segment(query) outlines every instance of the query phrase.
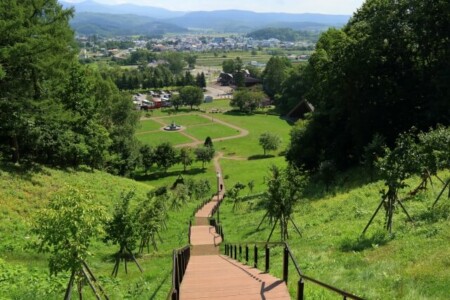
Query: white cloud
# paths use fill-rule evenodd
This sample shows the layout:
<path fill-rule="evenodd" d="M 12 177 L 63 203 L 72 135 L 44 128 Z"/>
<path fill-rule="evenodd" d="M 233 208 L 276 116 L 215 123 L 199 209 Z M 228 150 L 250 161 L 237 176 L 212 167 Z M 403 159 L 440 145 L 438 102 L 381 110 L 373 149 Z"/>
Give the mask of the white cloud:
<path fill-rule="evenodd" d="M 210 10 L 231 9 L 248 10 L 262 12 L 279 12 L 302 13 L 308 12 L 313 13 L 340 14 L 351 14 L 357 10 L 362 4 L 364 0 L 225 0 L 227 1 L 219 0 L 150 0 L 94 0 L 97 2 L 105 4 L 116 4 L 131 3 L 139 5 L 145 5 L 149 6 L 162 7 L 175 11 L 187 11 Z M 68 2 L 83 2 L 80 0 L 65 0 Z"/>

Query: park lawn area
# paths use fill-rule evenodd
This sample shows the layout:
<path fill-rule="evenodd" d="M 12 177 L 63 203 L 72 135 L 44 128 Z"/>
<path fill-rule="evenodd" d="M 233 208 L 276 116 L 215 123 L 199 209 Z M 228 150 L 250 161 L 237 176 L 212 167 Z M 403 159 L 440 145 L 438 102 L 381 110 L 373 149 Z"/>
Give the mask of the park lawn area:
<path fill-rule="evenodd" d="M 259 144 L 259 138 L 262 133 L 267 132 L 279 135 L 282 141 L 278 151 L 266 153 L 269 155 L 273 155 L 277 156 L 279 153 L 284 151 L 288 144 L 290 139 L 289 133 L 290 133 L 291 126 L 287 121 L 282 119 L 278 116 L 261 114 L 245 115 L 234 114 L 234 112 L 214 115 L 217 118 L 249 131 L 249 135 L 245 137 L 215 143 L 216 150 L 221 151 L 227 156 L 232 156 L 236 155 L 242 157 L 246 157 L 259 156 L 263 155 L 263 150 Z"/>
<path fill-rule="evenodd" d="M 361 233 L 380 202 L 380 189 L 385 187 L 381 181 L 369 183 L 363 181 L 364 173 L 359 170 L 351 178 L 359 178 L 356 182 L 337 179 L 336 185 L 327 193 L 324 186 L 314 183 L 315 192 L 301 199 L 294 209 L 293 219 L 302 232 L 302 236 L 298 235 L 290 223 L 288 228 L 290 237 L 288 243 L 303 273 L 324 282 L 367 299 L 448 299 L 450 282 L 450 251 L 450 202 L 445 198 L 441 199 L 436 208 L 431 211 L 431 206 L 441 187 L 422 192 L 404 204 L 415 223 L 408 222 L 405 214 L 399 208 L 394 215 L 394 234 L 391 238 L 383 229 L 384 221 L 384 209 L 380 211 L 365 236 L 360 238 Z M 242 203 L 237 211 L 232 210 L 233 204 L 227 197 L 221 207 L 220 216 L 227 242 L 266 241 L 273 226 L 266 220 L 259 230 L 255 230 L 265 214 L 264 206 L 256 200 Z M 339 299 L 337 295 L 316 287 L 310 281 L 305 282 L 305 295 L 307 299 Z M 271 274 L 282 279 L 282 247 L 271 248 Z M 296 295 L 298 277 L 291 263 L 289 271 L 289 281 L 288 285 L 291 295 Z M 416 177 L 408 180 L 409 186 L 401 192 L 400 198 L 419 184 L 420 178 Z M 278 225 L 270 241 L 280 241 L 280 231 Z M 264 265 L 264 252 L 261 248 L 259 259 L 261 269 Z M 446 171 L 439 174 L 441 178 L 449 178 L 450 172 Z M 234 172 L 235 168 L 231 168 L 230 183 Z M 224 161 L 224 174 L 228 172 Z M 253 264 L 253 254 L 249 261 Z M 246 189 L 240 194 L 245 195 Z"/>
<path fill-rule="evenodd" d="M 227 189 L 231 188 L 238 182 L 248 185 L 250 181 L 254 182 L 253 194 L 263 192 L 267 189 L 265 182 L 265 177 L 267 177 L 269 173 L 269 166 L 274 165 L 281 167 L 285 167 L 287 164 L 284 157 L 273 157 L 269 158 L 250 160 L 239 160 L 239 161 L 232 159 L 221 159 L 220 162 L 224 179 L 224 184 Z M 244 196 L 250 192 L 247 186 L 240 194 Z"/>
<path fill-rule="evenodd" d="M 138 128 L 136 132 L 139 133 L 143 132 L 159 130 L 162 126 L 163 127 L 161 124 L 150 119 L 144 119 L 146 120 L 141 120 L 138 126 Z"/>
<path fill-rule="evenodd" d="M 173 145 L 188 143 L 193 142 L 192 140 L 178 132 L 171 132 L 161 131 L 159 132 L 145 133 L 137 134 L 136 136 L 138 140 L 145 144 L 151 145 L 152 146 L 156 146 L 162 143 L 167 142 Z"/>
<path fill-rule="evenodd" d="M 203 110 L 209 112 L 212 110 L 220 110 L 223 112 L 233 109 L 232 108 L 230 105 L 230 99 L 214 99 L 213 102 L 208 103 L 204 103 L 199 107 Z"/>
<path fill-rule="evenodd" d="M 208 119 L 203 117 L 196 114 L 192 114 L 188 115 L 173 115 L 158 119 L 163 122 L 167 125 L 171 124 L 173 121 L 177 125 L 188 127 L 192 125 L 196 125 L 203 124 L 211 123 L 211 120 Z"/>
<path fill-rule="evenodd" d="M 215 123 L 205 124 L 205 125 L 189 127 L 185 130 L 186 133 L 200 140 L 204 140 L 208 136 L 213 139 L 227 137 L 237 135 L 240 133 L 237 130 L 221 124 Z"/>

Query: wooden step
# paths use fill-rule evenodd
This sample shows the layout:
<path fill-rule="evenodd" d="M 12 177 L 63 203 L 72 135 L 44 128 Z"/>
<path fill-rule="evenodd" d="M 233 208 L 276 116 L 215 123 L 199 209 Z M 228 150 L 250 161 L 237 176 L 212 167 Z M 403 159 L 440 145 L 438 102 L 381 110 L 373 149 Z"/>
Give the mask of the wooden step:
<path fill-rule="evenodd" d="M 211 255 L 218 255 L 220 251 L 220 248 L 221 247 L 209 244 L 207 245 L 198 245 L 192 246 L 191 252 L 191 256 Z"/>
<path fill-rule="evenodd" d="M 290 297 L 285 283 L 269 274 L 264 273 L 257 269 L 240 263 L 225 256 L 219 255 L 212 255 L 210 256 L 193 256 L 190 260 L 181 286 L 180 295 L 180 299 L 188 300 L 191 299 L 290 299 Z"/>
<path fill-rule="evenodd" d="M 191 229 L 191 235 L 190 237 L 191 245 L 195 246 L 196 245 L 218 245 L 222 242 L 221 235 L 217 234 L 214 226 L 210 226 L 203 225 L 201 226 L 192 226 Z"/>

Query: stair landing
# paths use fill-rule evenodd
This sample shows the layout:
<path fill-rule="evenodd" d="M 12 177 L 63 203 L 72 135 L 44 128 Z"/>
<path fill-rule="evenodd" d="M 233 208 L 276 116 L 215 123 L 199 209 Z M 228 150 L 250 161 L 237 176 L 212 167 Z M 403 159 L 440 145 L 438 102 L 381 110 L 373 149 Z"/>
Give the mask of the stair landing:
<path fill-rule="evenodd" d="M 188 266 L 181 285 L 180 295 L 180 299 L 188 300 L 193 299 L 244 299 L 248 300 L 257 299 L 284 299 L 289 300 L 290 296 L 285 283 L 281 280 L 250 266 L 244 265 L 223 255 L 211 255 L 209 256 L 191 256 Z"/>

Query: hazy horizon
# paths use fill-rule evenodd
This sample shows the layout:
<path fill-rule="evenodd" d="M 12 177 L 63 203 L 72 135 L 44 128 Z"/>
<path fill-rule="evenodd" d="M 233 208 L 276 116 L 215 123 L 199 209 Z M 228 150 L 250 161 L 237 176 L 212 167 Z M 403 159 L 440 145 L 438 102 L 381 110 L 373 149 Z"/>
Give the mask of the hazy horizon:
<path fill-rule="evenodd" d="M 238 10 L 245 10 L 257 12 L 272 12 L 295 13 L 310 13 L 333 14 L 338 14 L 351 15 L 361 6 L 364 0 L 275 0 L 248 0 L 244 1 L 240 0 L 229 0 L 226 2 L 222 2 L 215 0 L 167 0 L 163 1 L 157 0 L 89 0 L 106 5 L 127 4 L 131 4 L 145 6 L 150 6 L 164 8 L 173 11 L 202 11 L 225 10 L 235 9 Z M 75 3 L 85 2 L 87 0 L 64 0 L 64 2 Z"/>

